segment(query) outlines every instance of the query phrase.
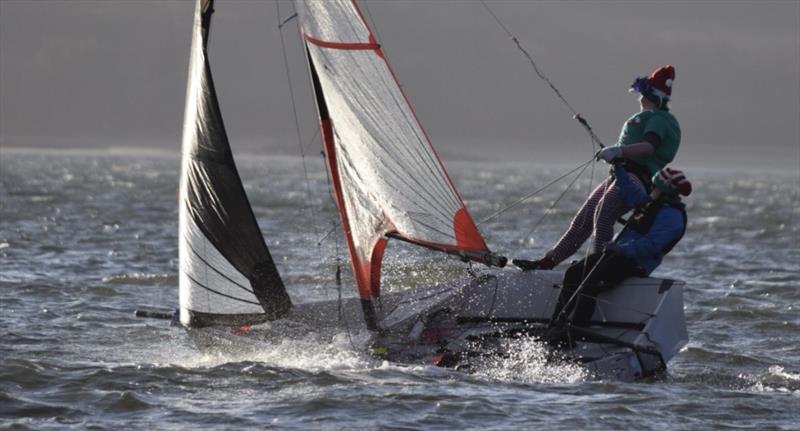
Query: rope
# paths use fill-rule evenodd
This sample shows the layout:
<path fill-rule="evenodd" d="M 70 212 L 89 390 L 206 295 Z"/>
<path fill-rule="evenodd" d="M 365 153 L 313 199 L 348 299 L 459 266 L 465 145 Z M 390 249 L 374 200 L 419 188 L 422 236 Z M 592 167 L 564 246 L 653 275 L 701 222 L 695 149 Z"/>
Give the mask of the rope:
<path fill-rule="evenodd" d="M 600 264 L 607 258 L 607 253 L 603 252 L 600 258 L 595 263 L 591 269 L 581 282 L 567 301 L 565 302 L 557 315 L 552 316 L 549 326 L 552 326 L 561 320 L 569 307 L 578 297 L 583 295 L 582 291 L 588 280 L 600 266 Z"/>
<path fill-rule="evenodd" d="M 537 221 L 534 225 L 532 229 L 524 236 L 527 237 L 533 234 L 538 228 L 544 220 L 551 212 L 560 201 L 572 187 L 583 174 L 588 166 L 593 166 L 593 164 L 587 164 L 585 163 L 580 171 L 567 186 L 561 193 L 558 197 L 547 209 L 544 213 Z"/>
<path fill-rule="evenodd" d="M 277 0 L 275 1 L 276 11 L 276 17 L 278 21 L 278 26 L 282 50 L 282 55 L 284 63 L 293 114 L 297 142 L 300 152 L 302 163 L 305 182 L 306 196 L 304 204 L 305 208 L 311 215 L 311 220 L 316 221 L 316 216 L 312 205 L 308 205 L 311 197 L 310 183 L 308 175 L 308 171 L 305 158 L 305 149 L 303 148 L 302 139 L 293 87 L 283 32 L 282 31 L 283 25 L 296 16 L 296 12 L 284 21 L 280 20 L 281 13 L 280 10 L 280 2 Z M 319 237 L 318 228 L 317 223 L 313 222 L 316 237 Z"/>
<path fill-rule="evenodd" d="M 514 202 L 499 210 L 477 223 L 477 226 L 494 219 L 507 211 L 539 193 L 573 173 L 581 169 L 584 169 L 594 161 L 595 157 L 593 155 L 592 158 L 553 180 L 536 190 L 520 198 Z"/>
<path fill-rule="evenodd" d="M 598 145 L 602 150 L 605 146 L 596 135 L 588 123 L 572 106 L 547 76 L 543 73 L 530 54 L 522 45 L 518 39 L 503 23 L 498 17 L 489 7 L 484 0 L 480 0 L 480 2 L 506 34 L 529 61 L 538 77 L 548 84 L 549 86 L 557 96 L 573 114 L 573 118 L 577 120 L 586 130 L 594 144 Z"/>

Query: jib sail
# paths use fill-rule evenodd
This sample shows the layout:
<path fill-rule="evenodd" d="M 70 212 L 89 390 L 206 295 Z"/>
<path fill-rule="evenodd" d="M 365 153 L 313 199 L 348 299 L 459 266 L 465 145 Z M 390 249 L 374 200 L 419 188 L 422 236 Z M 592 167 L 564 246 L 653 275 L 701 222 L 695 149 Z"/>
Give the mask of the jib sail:
<path fill-rule="evenodd" d="M 236 168 L 222 119 L 207 56 L 207 45 L 214 0 L 198 0 L 196 5 L 183 130 L 181 182 L 180 186 L 179 245 L 180 268 L 179 287 L 180 321 L 186 326 L 195 327 L 217 324 L 246 324 L 262 322 L 284 316 L 292 305 L 259 229 Z"/>

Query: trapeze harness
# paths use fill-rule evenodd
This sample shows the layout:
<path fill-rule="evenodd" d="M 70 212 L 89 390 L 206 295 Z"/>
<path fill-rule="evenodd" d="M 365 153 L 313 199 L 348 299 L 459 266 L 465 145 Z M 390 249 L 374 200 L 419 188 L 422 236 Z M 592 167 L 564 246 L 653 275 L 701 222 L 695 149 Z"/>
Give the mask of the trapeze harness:
<path fill-rule="evenodd" d="M 624 169 L 629 173 L 637 177 L 644 187 L 645 191 L 649 194 L 653 190 L 652 176 L 648 168 L 631 160 L 624 160 L 619 162 Z M 613 165 L 611 168 L 611 177 L 615 176 Z"/>
<path fill-rule="evenodd" d="M 653 225 L 657 215 L 661 208 L 668 207 L 676 209 L 681 213 L 683 220 L 683 226 L 680 235 L 663 247 L 662 252 L 665 255 L 670 252 L 677 243 L 681 240 L 685 233 L 688 219 L 684 204 L 681 202 L 674 202 L 668 201 L 662 198 L 659 198 L 635 209 L 633 213 L 628 220 L 620 219 L 625 224 L 625 228 L 621 231 L 618 237 L 628 229 L 632 230 L 643 236 L 649 232 Z"/>

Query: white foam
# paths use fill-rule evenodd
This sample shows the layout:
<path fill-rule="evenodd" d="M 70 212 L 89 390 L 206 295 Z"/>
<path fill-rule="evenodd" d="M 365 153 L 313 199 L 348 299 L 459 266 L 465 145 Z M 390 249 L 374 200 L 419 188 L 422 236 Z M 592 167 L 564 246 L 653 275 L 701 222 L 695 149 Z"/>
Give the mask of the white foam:
<path fill-rule="evenodd" d="M 487 359 L 475 375 L 490 380 L 511 383 L 576 383 L 584 381 L 589 377 L 587 370 L 577 364 L 564 361 L 553 361 L 547 345 L 532 338 L 525 340 L 514 340 L 508 343 L 508 356 Z"/>

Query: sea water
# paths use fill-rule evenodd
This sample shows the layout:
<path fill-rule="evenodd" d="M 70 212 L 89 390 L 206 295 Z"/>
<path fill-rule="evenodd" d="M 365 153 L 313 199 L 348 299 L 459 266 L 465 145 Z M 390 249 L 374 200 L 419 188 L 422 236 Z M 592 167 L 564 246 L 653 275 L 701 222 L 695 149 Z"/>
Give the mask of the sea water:
<path fill-rule="evenodd" d="M 180 161 L 174 157 L 115 156 L 86 153 L 51 155 L 3 151 L 0 160 L 0 428 L 23 429 L 384 429 L 762 429 L 800 429 L 800 173 L 687 170 L 695 191 L 687 200 L 690 223 L 685 237 L 654 275 L 685 280 L 685 308 L 690 340 L 662 378 L 633 383 L 595 380 L 576 365 L 548 363 L 546 347 L 532 339 L 518 343 L 509 357 L 487 362 L 486 367 L 471 375 L 425 365 L 404 366 L 369 357 L 363 350 L 366 334 L 357 322 L 331 339 L 314 334 L 213 351 L 199 350 L 184 331 L 164 321 L 134 318 L 133 310 L 141 306 L 173 308 L 177 305 L 177 190 Z M 240 173 L 271 252 L 295 302 L 355 296 L 347 256 L 322 163 L 318 159 L 239 157 Z M 584 172 L 567 191 L 568 178 L 479 226 L 492 250 L 513 258 L 537 258 L 557 239 L 588 192 L 608 171 L 599 163 Z M 477 222 L 572 168 L 568 166 L 448 161 L 449 173 Z M 393 243 L 386 250 L 383 290 L 392 291 L 428 285 L 463 274 L 467 265 L 428 251 Z M 334 283 L 337 265 L 344 271 L 342 287 Z"/>

